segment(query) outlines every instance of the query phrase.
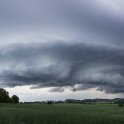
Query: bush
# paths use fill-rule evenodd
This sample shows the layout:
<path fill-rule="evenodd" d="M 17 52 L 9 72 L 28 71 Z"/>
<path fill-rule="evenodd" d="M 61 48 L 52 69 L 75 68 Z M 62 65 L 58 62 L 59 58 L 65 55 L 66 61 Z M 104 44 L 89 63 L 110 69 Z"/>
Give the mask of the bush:
<path fill-rule="evenodd" d="M 54 103 L 51 101 L 47 101 L 47 104 L 51 104 L 50 105 Z"/>
<path fill-rule="evenodd" d="M 120 107 L 123 107 L 123 103 L 119 102 L 121 103 L 118 103 L 119 108 Z"/>

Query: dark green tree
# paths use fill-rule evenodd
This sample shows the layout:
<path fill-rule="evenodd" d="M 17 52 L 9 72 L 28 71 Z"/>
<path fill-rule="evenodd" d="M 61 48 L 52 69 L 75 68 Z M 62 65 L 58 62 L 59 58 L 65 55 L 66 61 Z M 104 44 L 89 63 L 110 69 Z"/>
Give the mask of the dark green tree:
<path fill-rule="evenodd" d="M 19 97 L 15 95 L 14 94 L 11 98 L 12 102 L 15 103 L 19 103 Z"/>
<path fill-rule="evenodd" d="M 47 101 L 47 104 L 52 105 L 54 103 L 51 101 Z"/>
<path fill-rule="evenodd" d="M 7 91 L 2 88 L 0 88 L 0 103 L 9 103 L 11 100 L 9 96 L 9 93 Z"/>

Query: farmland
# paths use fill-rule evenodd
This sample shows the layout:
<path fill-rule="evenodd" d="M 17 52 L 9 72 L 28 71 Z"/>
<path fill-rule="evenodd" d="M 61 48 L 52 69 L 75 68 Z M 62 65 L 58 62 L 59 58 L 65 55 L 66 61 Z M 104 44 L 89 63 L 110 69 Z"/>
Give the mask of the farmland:
<path fill-rule="evenodd" d="M 43 104 L 0 104 L 0 124 L 124 124 L 124 108 L 122 107 L 118 107 L 118 105 L 116 104 L 91 104 L 87 105 L 81 104 L 55 104 L 51 105 Z"/>

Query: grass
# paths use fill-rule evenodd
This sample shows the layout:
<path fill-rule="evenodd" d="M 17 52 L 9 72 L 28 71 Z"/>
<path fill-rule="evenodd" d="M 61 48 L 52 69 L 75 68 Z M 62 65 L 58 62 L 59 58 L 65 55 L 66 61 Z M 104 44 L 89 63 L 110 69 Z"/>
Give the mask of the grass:
<path fill-rule="evenodd" d="M 112 104 L 91 104 L 87 105 L 79 104 L 55 104 L 51 105 L 33 104 L 0 104 L 0 124 L 124 124 L 124 107 L 118 107 L 118 105 Z"/>

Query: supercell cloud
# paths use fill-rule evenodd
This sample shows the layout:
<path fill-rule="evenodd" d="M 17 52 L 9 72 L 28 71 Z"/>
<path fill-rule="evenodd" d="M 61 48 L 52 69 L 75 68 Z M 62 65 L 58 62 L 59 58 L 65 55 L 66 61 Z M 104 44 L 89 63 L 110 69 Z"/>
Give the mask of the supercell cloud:
<path fill-rule="evenodd" d="M 76 0 L 78 1 L 70 0 L 24 0 L 20 1 L 12 0 L 6 0 L 4 1 L 0 1 L 0 27 L 1 25 L 0 34 L 0 85 L 6 87 L 10 87 L 26 85 L 32 85 L 32 88 L 52 87 L 51 92 L 63 92 L 65 87 L 69 88 L 73 91 L 83 90 L 91 88 L 96 88 L 101 91 L 104 91 L 108 93 L 124 93 L 124 24 L 124 16 L 123 12 L 124 4 L 123 0 L 118 1 L 116 0 Z"/>
<path fill-rule="evenodd" d="M 74 88 L 74 90 L 81 90 L 94 87 L 98 87 L 100 91 L 101 90 L 105 90 L 107 92 L 114 92 L 112 93 L 120 92 L 124 92 L 123 88 L 124 86 L 124 67 L 123 69 L 124 63 L 124 49 L 120 47 L 101 46 L 91 45 L 83 43 L 66 43 L 61 41 L 61 43 L 44 43 L 20 44 L 8 45 L 5 47 L 1 48 L 0 53 L 0 59 L 1 57 L 0 64 L 1 64 L 0 77 L 1 85 L 11 86 L 26 85 L 37 85 L 33 87 L 59 87 L 70 86 Z M 61 91 L 61 89 L 55 88 L 56 89 Z M 78 86 L 74 85 L 78 84 Z"/>

